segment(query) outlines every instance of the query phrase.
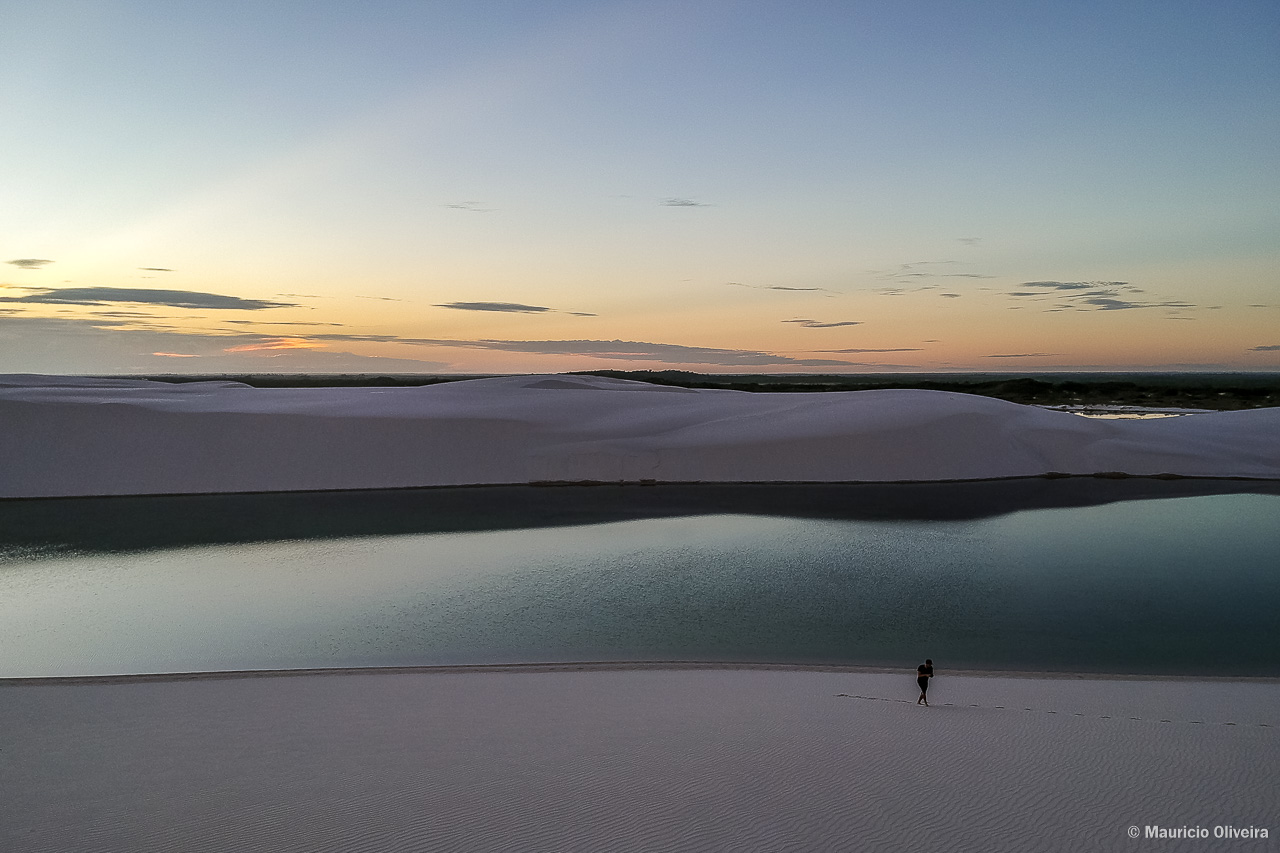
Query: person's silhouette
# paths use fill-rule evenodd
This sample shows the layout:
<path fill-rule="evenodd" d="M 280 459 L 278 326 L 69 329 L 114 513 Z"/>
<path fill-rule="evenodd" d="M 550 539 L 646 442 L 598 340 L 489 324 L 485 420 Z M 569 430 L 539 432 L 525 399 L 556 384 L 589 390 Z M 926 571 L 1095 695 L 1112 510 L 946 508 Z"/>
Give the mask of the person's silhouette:
<path fill-rule="evenodd" d="M 933 670 L 932 659 L 926 659 L 925 663 L 917 667 L 917 682 L 921 692 L 916 704 L 922 704 L 928 707 L 927 696 L 927 692 L 929 684 L 929 680 L 933 675 Z"/>

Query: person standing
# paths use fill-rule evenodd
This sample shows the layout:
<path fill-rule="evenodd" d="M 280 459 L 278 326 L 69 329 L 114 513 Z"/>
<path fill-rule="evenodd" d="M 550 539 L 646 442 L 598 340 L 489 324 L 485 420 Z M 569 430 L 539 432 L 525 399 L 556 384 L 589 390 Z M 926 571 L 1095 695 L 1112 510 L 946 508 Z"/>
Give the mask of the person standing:
<path fill-rule="evenodd" d="M 925 663 L 917 667 L 917 682 L 921 691 L 917 704 L 922 704 L 928 707 L 927 696 L 927 692 L 930 678 L 934 675 L 932 659 L 926 659 Z"/>

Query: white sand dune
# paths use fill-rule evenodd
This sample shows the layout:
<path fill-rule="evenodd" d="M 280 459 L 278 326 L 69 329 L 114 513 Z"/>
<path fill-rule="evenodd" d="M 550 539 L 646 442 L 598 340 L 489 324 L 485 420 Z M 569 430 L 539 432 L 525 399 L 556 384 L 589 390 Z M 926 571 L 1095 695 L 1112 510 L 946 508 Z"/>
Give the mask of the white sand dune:
<path fill-rule="evenodd" d="M 916 707 L 913 674 L 702 670 L 364 674 L 38 685 L 0 683 L 5 802 L 0 820 L 0 848 L 15 853 L 58 851 L 507 851 L 911 851 L 1273 850 L 1280 822 L 1280 684 L 938 676 L 932 689 L 933 708 Z M 1162 841 L 1129 838 L 1130 826 L 1266 828 L 1269 838 Z"/>
<path fill-rule="evenodd" d="M 525 376 L 464 381 L 417 388 L 258 389 L 232 382 L 172 384 L 143 380 L 0 376 L 0 420 L 5 432 L 0 497 L 345 489 L 559 481 L 766 482 L 924 481 L 1113 472 L 1131 474 L 1280 479 L 1280 408 L 1217 413 L 1154 421 L 1099 421 L 967 394 L 905 390 L 771 394 L 681 389 L 589 376 Z"/>

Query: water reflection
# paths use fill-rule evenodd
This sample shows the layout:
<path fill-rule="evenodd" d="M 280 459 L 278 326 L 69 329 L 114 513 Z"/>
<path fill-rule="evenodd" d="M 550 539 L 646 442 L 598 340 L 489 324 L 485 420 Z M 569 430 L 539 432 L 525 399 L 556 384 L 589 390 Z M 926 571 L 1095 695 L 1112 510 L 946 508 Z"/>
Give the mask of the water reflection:
<path fill-rule="evenodd" d="M 1237 494 L 1035 510 L 951 521 L 840 519 L 724 514 L 633 519 L 596 524 L 240 544 L 57 556 L 12 553 L 0 566 L 0 675 L 115 673 L 328 666 L 640 659 L 752 660 L 908 664 L 926 655 L 952 666 L 1280 675 L 1280 582 L 1273 559 L 1280 550 L 1280 496 Z"/>
<path fill-rule="evenodd" d="M 1128 501 L 1226 494 L 1280 494 L 1280 482 L 1267 481 L 1101 477 L 1050 477 L 944 483 L 866 484 L 769 484 L 599 485 L 576 487 L 505 486 L 329 492 L 0 500 L 0 556 L 19 550 L 124 551 L 203 544 L 533 528 L 700 515 L 740 514 L 821 519 L 942 521 L 987 518 L 1031 509 L 1094 506 Z"/>

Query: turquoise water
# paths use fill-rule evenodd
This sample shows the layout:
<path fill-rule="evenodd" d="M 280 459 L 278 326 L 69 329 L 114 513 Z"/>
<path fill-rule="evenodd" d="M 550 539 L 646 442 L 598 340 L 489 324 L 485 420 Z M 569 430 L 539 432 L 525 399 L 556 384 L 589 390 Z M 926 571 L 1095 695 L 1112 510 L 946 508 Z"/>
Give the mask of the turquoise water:
<path fill-rule="evenodd" d="M 308 539 L 92 553 L 10 547 L 0 559 L 0 676 L 95 674 L 343 666 L 603 660 L 691 659 L 909 665 L 931 656 L 941 667 L 1280 676 L 1280 495 L 1228 494 L 1032 510 L 960 520 L 879 520 L 723 513 L 525 528 Z"/>

